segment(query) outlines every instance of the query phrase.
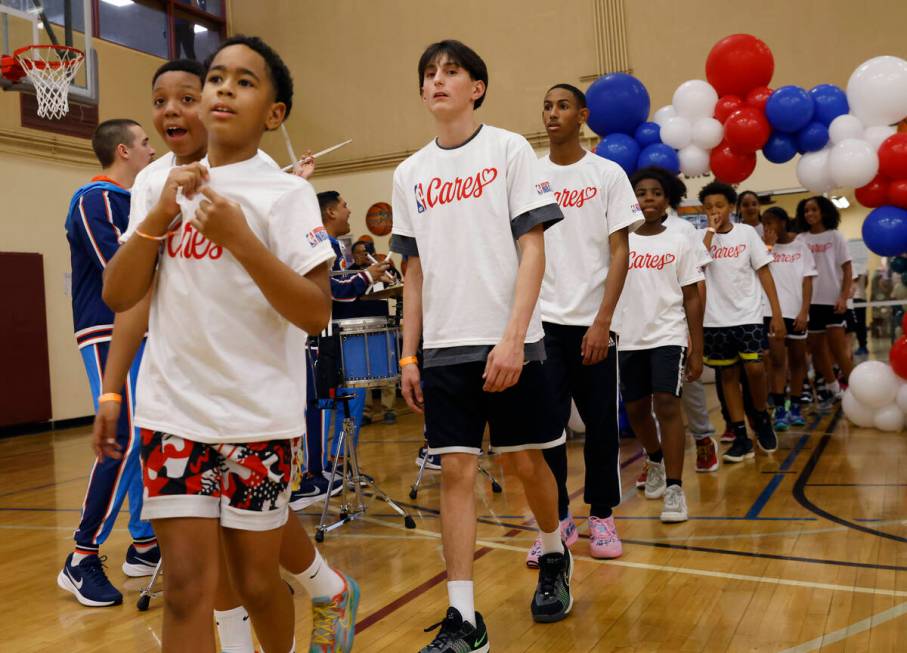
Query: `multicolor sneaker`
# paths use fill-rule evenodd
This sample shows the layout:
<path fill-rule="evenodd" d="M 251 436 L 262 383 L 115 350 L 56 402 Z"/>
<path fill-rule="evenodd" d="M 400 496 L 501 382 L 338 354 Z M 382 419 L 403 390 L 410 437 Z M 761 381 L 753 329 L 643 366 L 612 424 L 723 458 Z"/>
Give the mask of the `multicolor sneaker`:
<path fill-rule="evenodd" d="M 805 426 L 805 421 L 801 413 L 801 404 L 793 401 L 790 406 L 788 421 L 791 426 Z"/>
<path fill-rule="evenodd" d="M 70 553 L 64 565 L 57 578 L 57 583 L 59 587 L 73 594 L 82 605 L 93 607 L 104 607 L 122 604 L 122 595 L 110 582 L 106 575 L 103 564 L 106 560 L 106 556 L 100 557 L 96 554 L 88 555 L 77 565 L 72 565 L 73 553 Z"/>
<path fill-rule="evenodd" d="M 657 499 L 662 497 L 666 488 L 666 474 L 664 462 L 657 463 L 650 460 L 644 494 L 647 499 Z"/>
<path fill-rule="evenodd" d="M 579 539 L 578 529 L 572 515 L 568 515 L 568 517 L 560 521 L 560 530 L 562 538 L 568 548 L 573 546 Z M 542 545 L 541 536 L 538 536 L 532 547 L 527 554 L 526 562 L 526 566 L 531 569 L 536 569 L 539 565 L 538 561 L 542 553 Z"/>
<path fill-rule="evenodd" d="M 721 443 L 732 443 L 735 439 L 735 435 L 733 430 L 727 425 L 725 432 L 721 435 L 720 440 Z"/>
<path fill-rule="evenodd" d="M 359 587 L 353 579 L 338 571 L 344 582 L 344 589 L 333 597 L 321 597 L 312 599 L 313 625 L 310 653 L 348 653 L 352 650 L 355 631 L 355 618 L 360 596 Z"/>
<path fill-rule="evenodd" d="M 785 431 L 789 429 L 790 423 L 789 412 L 783 407 L 776 407 L 774 411 L 774 427 L 775 431 Z"/>
<path fill-rule="evenodd" d="M 122 566 L 122 570 L 125 575 L 131 577 L 143 577 L 152 575 L 161 559 L 160 548 L 156 545 L 152 547 L 143 553 L 139 553 L 136 549 L 133 543 L 127 550 L 125 561 Z"/>
<path fill-rule="evenodd" d="M 660 518 L 663 523 L 678 523 L 687 521 L 688 517 L 687 507 L 682 486 L 678 485 L 672 485 L 666 488 L 664 496 L 664 506 Z"/>
<path fill-rule="evenodd" d="M 613 559 L 622 556 L 622 544 L 617 532 L 613 515 L 604 519 L 592 516 L 589 519 L 590 541 L 590 552 L 592 557 L 600 559 Z"/>
<path fill-rule="evenodd" d="M 486 653 L 490 650 L 487 630 L 480 612 L 475 613 L 476 622 L 475 626 L 464 620 L 457 609 L 449 606 L 444 620 L 425 629 L 429 633 L 440 626 L 440 630 L 431 643 L 421 649 L 419 653 Z"/>
<path fill-rule="evenodd" d="M 428 450 L 427 446 L 422 446 L 419 450 L 416 461 L 417 466 L 421 467 L 423 461 L 427 456 L 427 460 L 425 463 L 425 469 L 430 470 L 437 471 L 441 470 L 441 462 L 440 455 L 434 454 L 428 454 Z"/>
<path fill-rule="evenodd" d="M 719 460 L 717 454 L 717 446 L 714 439 L 711 436 L 696 440 L 696 472 L 702 473 L 715 472 L 719 467 Z"/>
<path fill-rule="evenodd" d="M 570 589 L 573 567 L 572 555 L 566 545 L 563 553 L 552 553 L 543 555 L 539 560 L 539 577 L 536 590 L 531 603 L 531 611 L 534 621 L 542 623 L 550 623 L 559 621 L 565 618 L 572 608 L 573 598 Z"/>
<path fill-rule="evenodd" d="M 637 489 L 645 488 L 647 479 L 648 472 L 648 468 L 649 462 L 647 457 L 644 461 L 642 469 L 640 474 L 635 481 L 635 485 Z"/>

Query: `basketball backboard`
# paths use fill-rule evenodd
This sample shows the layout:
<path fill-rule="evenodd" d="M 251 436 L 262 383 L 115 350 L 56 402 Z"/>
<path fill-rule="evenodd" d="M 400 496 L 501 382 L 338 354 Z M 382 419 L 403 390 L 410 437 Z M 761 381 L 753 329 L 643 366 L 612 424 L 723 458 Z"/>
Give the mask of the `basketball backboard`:
<path fill-rule="evenodd" d="M 33 44 L 53 44 L 74 46 L 84 52 L 85 60 L 80 71 L 70 86 L 68 95 L 70 99 L 86 104 L 98 104 L 98 88 L 97 59 L 93 44 L 92 0 L 0 0 L 0 54 L 11 55 L 18 48 Z M 25 78 L 15 83 L 0 77 L 0 89 L 33 92 L 32 84 Z"/>

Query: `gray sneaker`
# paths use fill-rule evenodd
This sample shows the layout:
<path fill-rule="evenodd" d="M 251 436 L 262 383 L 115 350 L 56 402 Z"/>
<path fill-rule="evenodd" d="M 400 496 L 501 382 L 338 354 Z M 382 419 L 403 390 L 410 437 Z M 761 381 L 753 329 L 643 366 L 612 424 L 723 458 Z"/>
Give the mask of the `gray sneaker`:
<path fill-rule="evenodd" d="M 666 487 L 666 475 L 664 462 L 658 463 L 648 460 L 648 472 L 645 487 L 645 497 L 648 499 L 657 499 L 664 495 Z"/>
<path fill-rule="evenodd" d="M 683 490 L 681 486 L 677 485 L 673 485 L 666 488 L 664 495 L 664 506 L 660 517 L 662 522 L 669 523 L 677 523 L 686 521 L 688 517 L 687 507 Z"/>

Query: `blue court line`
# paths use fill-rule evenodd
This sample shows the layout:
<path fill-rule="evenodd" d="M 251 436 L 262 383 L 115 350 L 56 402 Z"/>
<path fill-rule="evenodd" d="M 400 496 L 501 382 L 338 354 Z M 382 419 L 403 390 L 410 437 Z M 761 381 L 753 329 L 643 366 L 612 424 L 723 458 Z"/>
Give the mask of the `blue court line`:
<path fill-rule="evenodd" d="M 753 505 L 746 514 L 746 518 L 757 518 L 776 490 L 784 478 L 784 474 L 790 467 L 807 442 L 810 437 L 808 433 L 801 436 L 797 443 L 791 450 L 788 455 L 779 467 L 779 473 L 775 474 L 757 498 Z"/>

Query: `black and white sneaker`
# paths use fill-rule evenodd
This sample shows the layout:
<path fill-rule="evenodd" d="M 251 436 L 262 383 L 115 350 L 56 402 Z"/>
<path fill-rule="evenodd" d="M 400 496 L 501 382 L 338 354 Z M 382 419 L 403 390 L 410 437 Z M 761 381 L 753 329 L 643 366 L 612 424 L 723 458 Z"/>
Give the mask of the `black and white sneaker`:
<path fill-rule="evenodd" d="M 778 439 L 770 419 L 766 413 L 759 421 L 755 429 L 757 442 L 762 451 L 768 453 L 775 452 L 778 448 Z"/>
<path fill-rule="evenodd" d="M 419 653 L 489 653 L 489 642 L 486 628 L 480 613 L 476 612 L 476 627 L 464 620 L 457 609 L 449 607 L 444 620 L 425 629 L 425 632 L 431 632 L 440 626 L 440 630 L 431 643 L 421 649 Z"/>
<path fill-rule="evenodd" d="M 741 462 L 747 459 L 751 459 L 755 457 L 753 445 L 752 441 L 747 437 L 738 437 L 727 451 L 722 456 L 724 461 L 731 463 L 736 463 Z"/>
<path fill-rule="evenodd" d="M 573 571 L 573 562 L 569 549 L 564 545 L 564 553 L 551 553 L 540 556 L 539 561 L 539 578 L 536 590 L 531 605 L 531 610 L 533 618 L 536 622 L 545 623 L 557 622 L 565 618 L 572 608 L 573 602 L 570 585 Z"/>

